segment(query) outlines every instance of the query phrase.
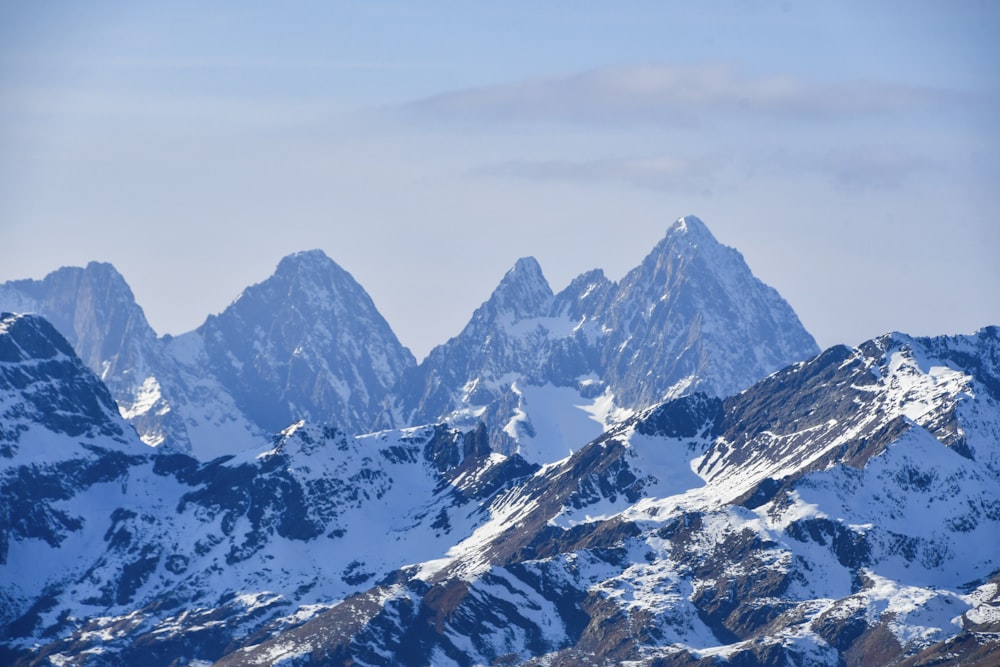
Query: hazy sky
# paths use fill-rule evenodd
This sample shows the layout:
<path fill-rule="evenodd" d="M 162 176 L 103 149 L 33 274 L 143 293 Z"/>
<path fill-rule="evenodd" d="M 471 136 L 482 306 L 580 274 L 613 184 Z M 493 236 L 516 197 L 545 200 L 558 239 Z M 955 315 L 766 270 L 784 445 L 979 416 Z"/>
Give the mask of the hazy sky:
<path fill-rule="evenodd" d="M 60 266 L 109 260 L 123 273 L 158 333 L 182 333 L 225 307 L 244 287 L 268 277 L 282 255 L 320 247 L 364 285 L 401 339 L 419 357 L 457 333 L 518 257 L 534 255 L 557 292 L 582 271 L 600 266 L 614 280 L 639 263 L 677 216 L 696 213 L 723 243 L 741 250 L 756 275 L 782 292 L 821 345 L 854 344 L 893 329 L 916 334 L 965 333 L 1000 320 L 1000 2 L 585 2 L 41 2 L 0 2 L 0 280 L 42 276 Z"/>

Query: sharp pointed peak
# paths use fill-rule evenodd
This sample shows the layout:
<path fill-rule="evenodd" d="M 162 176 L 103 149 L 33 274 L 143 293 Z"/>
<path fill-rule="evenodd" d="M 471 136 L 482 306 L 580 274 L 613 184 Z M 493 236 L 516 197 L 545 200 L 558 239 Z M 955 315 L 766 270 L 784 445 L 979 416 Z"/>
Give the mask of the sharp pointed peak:
<path fill-rule="evenodd" d="M 477 312 L 501 312 L 510 313 L 518 318 L 537 315 L 545 308 L 554 295 L 535 257 L 521 257 L 506 273 L 488 300 Z M 481 311 L 485 307 L 488 311 Z"/>
<path fill-rule="evenodd" d="M 667 232 L 667 237 L 671 237 L 684 236 L 692 238 L 705 238 L 715 241 L 716 239 L 707 226 L 701 219 L 693 215 L 687 215 L 679 218 L 671 224 Z"/>
<path fill-rule="evenodd" d="M 327 285 L 332 281 L 339 284 L 345 283 L 357 285 L 358 289 L 362 289 L 352 275 L 320 249 L 313 249 L 288 254 L 280 260 L 273 274 L 268 280 L 277 280 L 280 284 L 289 281 L 299 285 Z"/>
<path fill-rule="evenodd" d="M 540 264 L 534 256 L 525 256 L 518 259 L 508 271 L 508 273 L 515 272 L 541 273 L 542 272 Z"/>
<path fill-rule="evenodd" d="M 337 265 L 322 249 L 311 249 L 309 250 L 299 251 L 286 255 L 279 261 L 277 269 L 279 271 L 310 266 L 322 267 L 335 266 Z"/>
<path fill-rule="evenodd" d="M 506 285 L 515 284 L 535 284 L 541 286 L 550 291 L 548 283 L 543 273 L 540 265 L 534 257 L 528 256 L 518 259 L 511 268 L 507 271 L 498 288 L 498 290 Z"/>
<path fill-rule="evenodd" d="M 730 257 L 737 257 L 740 262 L 744 261 L 741 254 L 736 250 L 719 242 L 701 219 L 693 215 L 686 215 L 675 220 L 668 228 L 664 236 L 651 251 L 644 262 L 666 254 L 680 254 L 691 257 L 697 256 L 706 257 L 712 257 L 714 261 Z"/>
<path fill-rule="evenodd" d="M 603 269 L 599 268 L 595 268 L 580 274 L 571 281 L 570 285 L 584 285 L 599 282 L 610 282 L 605 274 Z"/>

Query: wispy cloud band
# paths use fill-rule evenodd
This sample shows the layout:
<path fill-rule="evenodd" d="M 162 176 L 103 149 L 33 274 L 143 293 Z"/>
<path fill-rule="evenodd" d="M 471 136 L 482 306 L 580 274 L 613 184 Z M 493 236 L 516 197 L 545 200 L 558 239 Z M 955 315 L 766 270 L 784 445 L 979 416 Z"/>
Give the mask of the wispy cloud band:
<path fill-rule="evenodd" d="M 659 156 L 612 158 L 589 160 L 510 160 L 482 166 L 472 171 L 473 175 L 512 178 L 536 181 L 557 181 L 580 184 L 588 184 L 608 182 L 661 191 L 702 191 L 711 189 L 715 180 L 713 173 L 719 165 L 711 159 L 694 160 L 662 155 Z"/>
<path fill-rule="evenodd" d="M 957 93 L 932 88 L 873 82 L 823 83 L 807 82 L 788 75 L 748 76 L 727 64 L 704 63 L 695 65 L 647 64 L 600 68 L 571 75 L 448 92 L 423 99 L 409 105 L 410 110 L 425 117 L 476 121 L 588 123 L 630 123 L 673 124 L 690 122 L 704 113 L 742 113 L 824 120 L 834 118 L 917 110 L 958 102 Z"/>

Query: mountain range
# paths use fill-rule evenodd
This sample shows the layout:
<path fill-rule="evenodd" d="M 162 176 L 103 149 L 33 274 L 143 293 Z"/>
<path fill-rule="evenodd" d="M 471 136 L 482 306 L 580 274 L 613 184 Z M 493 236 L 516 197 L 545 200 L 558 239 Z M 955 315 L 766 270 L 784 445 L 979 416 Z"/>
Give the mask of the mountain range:
<path fill-rule="evenodd" d="M 754 277 L 738 252 L 719 244 L 698 218 L 678 219 L 641 264 L 616 283 L 595 269 L 554 294 L 535 259 L 519 259 L 463 330 L 418 364 L 353 278 L 320 251 L 297 252 L 192 333 L 157 337 L 120 274 L 99 262 L 0 285 L 0 390 L 0 663 L 22 665 L 308 665 L 762 665 L 997 664 L 1000 644 L 1000 329 L 990 326 L 972 335 L 916 338 L 893 332 L 854 348 L 839 346 L 820 352 L 784 299 Z"/>
<path fill-rule="evenodd" d="M 559 294 L 554 294 L 533 257 L 519 260 L 458 335 L 434 349 L 420 365 L 400 343 L 361 285 L 321 251 L 300 252 L 282 259 L 273 276 L 244 290 L 223 313 L 209 316 L 198 329 L 178 336 L 156 336 L 122 276 L 106 263 L 57 270 L 39 281 L 21 280 L 0 284 L 0 310 L 39 313 L 61 330 L 85 362 L 105 383 L 146 444 L 187 452 L 202 460 L 262 447 L 274 433 L 299 420 L 329 422 L 350 433 L 446 421 L 465 428 L 485 422 L 494 448 L 542 463 L 555 460 L 637 409 L 697 390 L 724 396 L 791 362 L 808 357 L 819 350 L 788 304 L 772 289 L 755 278 L 738 252 L 718 243 L 702 221 L 690 215 L 675 222 L 640 265 L 615 284 L 598 269 L 581 275 Z"/>

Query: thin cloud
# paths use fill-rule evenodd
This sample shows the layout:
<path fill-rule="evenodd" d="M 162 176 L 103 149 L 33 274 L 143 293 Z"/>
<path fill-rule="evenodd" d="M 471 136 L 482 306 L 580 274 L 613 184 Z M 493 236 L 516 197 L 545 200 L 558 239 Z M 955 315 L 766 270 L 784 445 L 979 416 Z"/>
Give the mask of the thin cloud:
<path fill-rule="evenodd" d="M 930 88 L 865 82 L 830 84 L 811 83 L 789 76 L 748 76 L 725 64 L 674 65 L 670 64 L 647 64 L 601 68 L 572 75 L 442 93 L 410 104 L 407 109 L 423 117 L 451 120 L 518 122 L 682 124 L 694 122 L 702 113 L 751 114 L 825 120 L 833 118 L 919 110 L 959 101 L 957 93 Z"/>
<path fill-rule="evenodd" d="M 789 155 L 785 153 L 776 154 L 768 162 L 782 173 L 812 173 L 828 178 L 838 186 L 858 190 L 896 189 L 904 186 L 913 177 L 922 173 L 944 170 L 944 166 L 938 162 L 903 150 L 881 147 L 863 147 L 859 148 Z"/>
<path fill-rule="evenodd" d="M 726 185 L 732 178 L 730 167 L 741 169 L 748 178 L 758 174 L 783 178 L 813 175 L 829 180 L 833 185 L 854 190 L 885 190 L 903 187 L 916 175 L 945 169 L 939 162 L 898 149 L 875 147 L 860 147 L 842 150 L 789 152 L 784 150 L 771 153 L 762 160 L 760 155 L 731 156 L 725 159 L 708 156 L 685 158 L 664 155 L 583 160 L 552 159 L 548 160 L 508 160 L 489 164 L 470 170 L 471 175 L 483 177 L 571 183 L 584 186 L 602 183 L 616 183 L 649 190 L 708 194 Z"/>
<path fill-rule="evenodd" d="M 702 192 L 711 190 L 715 183 L 713 176 L 714 168 L 711 160 L 690 160 L 667 156 L 613 158 L 590 160 L 512 160 L 494 163 L 474 169 L 471 173 L 477 176 L 512 178 L 536 181 L 558 181 L 586 185 L 601 182 L 619 183 L 641 188 L 661 191 Z"/>

